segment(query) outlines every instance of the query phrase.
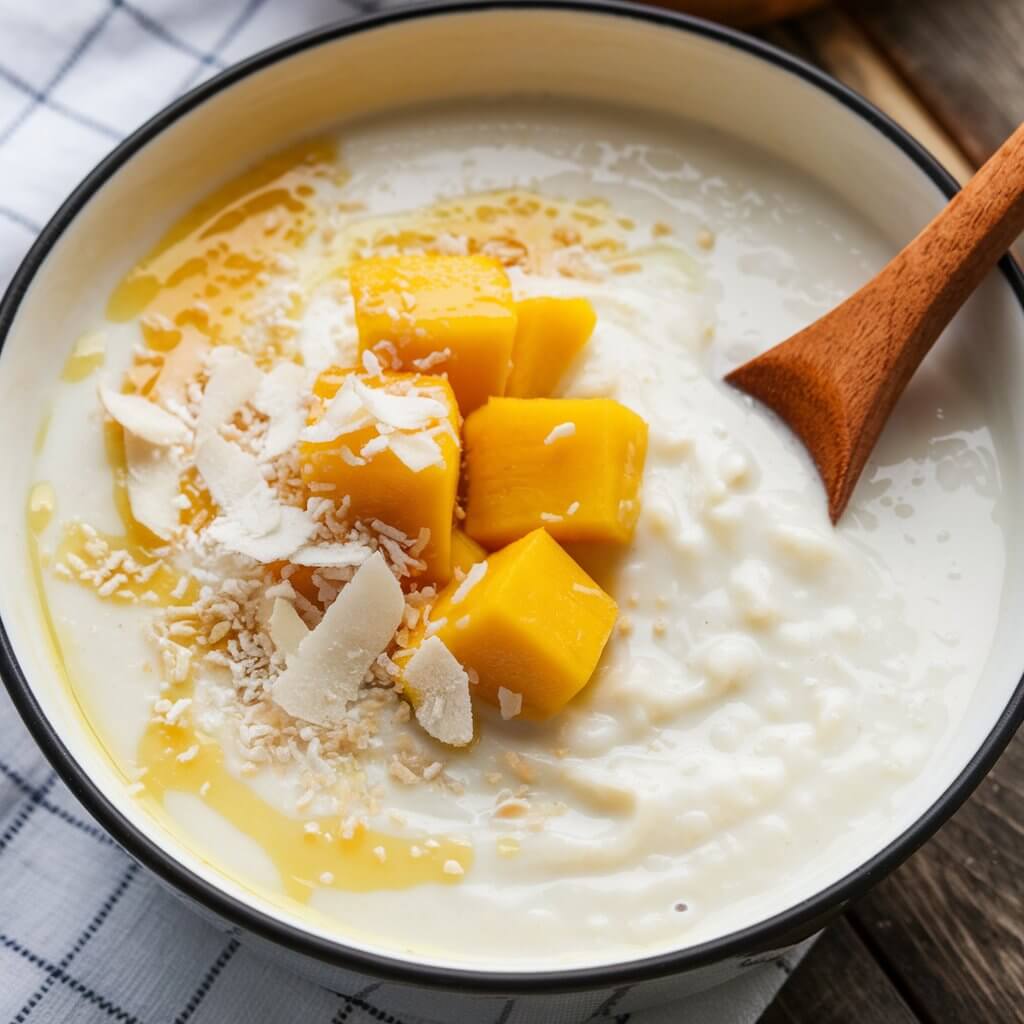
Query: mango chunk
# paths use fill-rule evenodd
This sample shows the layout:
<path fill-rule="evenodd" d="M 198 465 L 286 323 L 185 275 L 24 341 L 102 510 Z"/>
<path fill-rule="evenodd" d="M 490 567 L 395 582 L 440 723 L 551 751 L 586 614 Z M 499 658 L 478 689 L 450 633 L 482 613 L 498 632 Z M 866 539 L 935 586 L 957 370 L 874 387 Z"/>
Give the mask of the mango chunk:
<path fill-rule="evenodd" d="M 509 372 L 517 318 L 508 277 L 499 262 L 480 255 L 464 256 L 419 253 L 387 258 L 375 258 L 353 262 L 349 270 L 361 351 L 371 350 L 386 368 L 447 375 L 463 416 L 482 405 L 490 395 L 503 395 Z"/>
<path fill-rule="evenodd" d="M 647 444 L 647 424 L 641 417 L 612 399 L 534 399 L 494 398 L 467 419 L 464 428 L 466 487 L 465 533 L 492 551 L 542 526 L 559 542 L 629 542 L 640 510 L 640 489 Z"/>
<path fill-rule="evenodd" d="M 330 404 L 349 377 L 371 394 L 382 390 L 393 396 L 432 399 L 438 415 L 419 420 L 401 405 L 383 411 L 386 416 L 413 424 L 406 428 L 385 424 L 386 432 L 380 434 L 371 414 L 355 403 L 349 422 L 370 418 L 369 422 L 324 441 L 304 440 L 299 445 L 301 478 L 312 495 L 330 497 L 337 501 L 349 497 L 349 517 L 369 522 L 375 519 L 416 539 L 424 527 L 430 531 L 428 541 L 417 556 L 427 566 L 418 574 L 441 585 L 450 579 L 452 524 L 460 464 L 459 430 L 461 422 L 455 398 L 446 379 L 434 376 L 385 372 L 380 377 L 370 377 L 351 370 L 331 368 L 320 374 L 314 385 L 314 401 L 309 420 L 311 426 L 330 416 Z"/>
<path fill-rule="evenodd" d="M 475 680 L 471 694 L 498 706 L 522 700 L 520 715 L 531 719 L 547 718 L 561 709 L 586 685 L 593 673 L 615 623 L 618 606 L 543 529 L 538 529 L 487 558 L 461 580 L 452 579 L 431 610 L 429 632 L 439 638 Z"/>
<path fill-rule="evenodd" d="M 506 396 L 524 398 L 547 397 L 553 394 L 565 372 L 590 338 L 596 324 L 596 314 L 588 299 L 541 297 L 517 302 L 518 321 L 512 357 L 513 366 L 504 391 Z"/>
<path fill-rule="evenodd" d="M 464 573 L 468 572 L 475 563 L 485 560 L 488 552 L 480 545 L 459 528 L 455 528 L 452 533 L 451 544 L 451 559 L 453 575 L 456 568 Z"/>

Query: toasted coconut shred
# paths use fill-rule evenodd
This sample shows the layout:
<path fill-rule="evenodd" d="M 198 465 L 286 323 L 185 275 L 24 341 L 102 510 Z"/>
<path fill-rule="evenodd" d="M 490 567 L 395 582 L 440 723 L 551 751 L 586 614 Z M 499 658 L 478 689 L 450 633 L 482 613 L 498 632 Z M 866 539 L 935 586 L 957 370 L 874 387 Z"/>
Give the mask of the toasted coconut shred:
<path fill-rule="evenodd" d="M 243 776 L 277 765 L 297 774 L 295 810 L 302 814 L 328 810 L 346 815 L 350 830 L 379 809 L 379 789 L 363 761 L 381 747 L 383 732 L 398 733 L 400 740 L 380 771 L 403 786 L 433 783 L 457 788 L 432 748 L 408 738 L 409 724 L 418 721 L 402 691 L 400 663 L 410 661 L 413 628 L 427 618 L 435 590 L 415 583 L 430 530 L 410 536 L 382 521 L 361 522 L 350 517 L 347 498 L 307 491 L 299 473 L 297 442 L 303 437 L 322 439 L 357 426 L 377 426 L 377 450 L 389 449 L 413 471 L 435 464 L 441 453 L 427 424 L 445 411 L 431 391 L 382 394 L 353 381 L 342 390 L 317 428 L 306 427 L 313 370 L 285 360 L 265 373 L 244 349 L 256 351 L 280 322 L 269 287 L 263 337 L 250 331 L 241 350 L 223 345 L 210 351 L 198 375 L 162 401 L 101 388 L 102 408 L 125 430 L 128 494 L 134 517 L 166 543 L 164 564 L 181 573 L 169 606 L 159 609 L 150 628 L 163 679 L 152 717 L 167 724 L 190 723 L 238 752 Z M 424 740 L 460 745 L 473 738 L 467 675 L 446 650 L 447 660 L 430 697 L 432 713 L 419 715 Z M 89 582 L 103 597 L 126 585 L 137 587 L 152 568 L 136 566 L 128 553 L 112 551 L 91 531 L 101 569 L 70 554 L 61 574 Z M 179 512 L 190 504 L 178 490 L 182 474 L 191 471 L 210 497 L 213 509 L 179 524 Z M 331 341 L 303 339 L 323 366 Z M 377 454 L 371 443 L 354 460 L 362 464 Z M 177 758 L 185 764 L 199 753 L 190 747 Z M 194 680 L 195 696 L 175 696 Z"/>
<path fill-rule="evenodd" d="M 443 464 L 442 435 L 462 444 L 447 415 L 446 397 L 437 388 L 405 381 L 383 383 L 382 373 L 398 361 L 393 343 L 385 341 L 360 356 L 351 291 L 343 277 L 307 293 L 298 264 L 279 254 L 269 259 L 242 325 L 229 344 L 209 345 L 205 335 L 156 313 L 143 318 L 148 328 L 181 332 L 181 342 L 168 352 L 136 349 L 136 372 L 125 392 L 109 380 L 100 389 L 100 407 L 125 432 L 125 490 L 133 517 L 161 542 L 145 564 L 80 522 L 85 551 L 67 553 L 53 565 L 57 575 L 91 586 L 98 595 L 154 607 L 149 632 L 162 679 L 151 717 L 156 724 L 188 726 L 221 745 L 233 770 L 246 777 L 273 770 L 289 782 L 296 815 L 338 814 L 344 835 L 382 815 L 402 830 L 405 817 L 381 805 L 390 787 L 428 786 L 461 795 L 464 785 L 448 765 L 454 751 L 475 739 L 471 689 L 480 682 L 472 668 L 463 667 L 436 634 L 446 620 L 430 618 L 436 589 L 417 582 L 431 536 L 425 527 L 411 537 L 387 522 L 354 518 L 348 497 L 301 477 L 299 444 L 332 442 L 353 431 L 371 430 L 356 446 L 338 445 L 341 460 L 362 467 L 385 452 L 415 473 Z M 313 385 L 319 373 L 331 366 L 359 366 L 364 376 L 350 375 L 312 421 Z M 488 565 L 482 561 L 461 574 L 453 603 L 458 608 L 484 578 Z M 452 354 L 446 348 L 414 362 L 421 374 L 437 373 Z M 468 253 L 468 239 L 448 234 L 437 241 L 441 252 Z M 501 699 L 501 718 L 518 716 L 522 697 L 508 694 Z M 190 745 L 176 756 L 184 766 L 199 757 L 201 745 Z M 546 443 L 570 436 L 575 425 L 561 423 Z M 560 276 L 589 278 L 568 267 L 557 267 Z M 443 872 L 461 875 L 459 862 L 449 860 Z M 514 266 L 519 254 L 490 253 Z M 454 622 L 463 629 L 469 622 L 462 608 Z M 201 500 L 185 490 L 184 480 L 192 480 Z M 379 846 L 372 855 L 383 864 L 387 851 Z M 152 387 L 134 386 L 149 375 Z"/>

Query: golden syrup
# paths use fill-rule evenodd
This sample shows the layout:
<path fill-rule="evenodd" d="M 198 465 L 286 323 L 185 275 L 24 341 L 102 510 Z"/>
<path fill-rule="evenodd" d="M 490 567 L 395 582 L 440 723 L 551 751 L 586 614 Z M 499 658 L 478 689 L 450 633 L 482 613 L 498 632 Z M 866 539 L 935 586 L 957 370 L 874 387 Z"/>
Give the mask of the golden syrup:
<path fill-rule="evenodd" d="M 107 316 L 113 321 L 127 321 L 146 314 L 141 324 L 147 344 L 156 351 L 171 352 L 181 340 L 182 327 L 192 326 L 214 343 L 235 341 L 246 322 L 245 307 L 254 298 L 279 256 L 298 250 L 314 226 L 315 210 L 311 201 L 316 185 L 324 181 L 339 183 L 344 179 L 333 141 L 315 140 L 298 145 L 268 158 L 221 187 L 186 213 L 117 287 L 108 301 Z"/>
<path fill-rule="evenodd" d="M 240 831 L 255 840 L 277 867 L 285 894 L 303 903 L 318 886 L 355 891 L 402 889 L 425 883 L 458 882 L 461 876 L 444 871 L 445 862 L 454 861 L 467 873 L 474 859 L 471 847 L 463 841 L 444 838 L 431 840 L 402 838 L 359 827 L 351 838 L 342 838 L 326 819 L 318 819 L 320 832 L 308 832 L 303 821 L 280 812 L 227 770 L 220 745 L 183 722 L 172 725 L 154 722 L 149 725 L 139 747 L 138 762 L 144 788 L 142 795 L 161 803 L 168 792 L 194 794 Z M 199 749 L 191 759 L 179 762 L 178 757 L 195 746 Z M 175 687 L 174 697 L 184 696 L 185 691 Z"/>
<path fill-rule="evenodd" d="M 61 379 L 71 383 L 81 382 L 103 365 L 105 359 L 106 343 L 103 333 L 99 331 L 90 331 L 80 337 L 74 345 L 62 370 Z"/>
<path fill-rule="evenodd" d="M 502 836 L 497 839 L 496 846 L 499 856 L 506 858 L 512 858 L 519 854 L 521 846 L 519 839 L 509 836 Z"/>
<path fill-rule="evenodd" d="M 122 524 L 123 532 L 115 535 L 94 530 L 77 520 L 70 520 L 63 525 L 55 554 L 56 561 L 74 568 L 73 562 L 83 563 L 88 570 L 95 570 L 104 564 L 110 553 L 124 551 L 143 570 L 141 574 L 131 574 L 105 599 L 120 603 L 134 604 L 143 601 L 154 606 L 187 605 L 193 602 L 198 594 L 198 586 L 191 580 L 181 589 L 182 574 L 175 569 L 159 553 L 164 543 L 132 516 L 127 490 L 123 430 L 118 424 L 108 421 L 104 426 L 107 461 L 111 472 L 114 505 Z M 95 546 L 97 540 L 106 546 L 104 550 Z M 79 581 L 92 588 L 92 582 Z M 78 572 L 73 572 L 73 578 L 78 580 Z"/>
<path fill-rule="evenodd" d="M 50 523 L 56 508 L 56 498 L 53 486 L 48 482 L 39 482 L 33 486 L 29 494 L 28 511 L 28 522 L 31 533 L 37 536 L 43 532 Z"/>
<path fill-rule="evenodd" d="M 516 266 L 533 273 L 558 273 L 551 265 L 552 254 L 571 248 L 614 256 L 628 251 L 623 225 L 614 218 L 603 200 L 571 201 L 551 200 L 525 190 L 507 190 L 442 202 L 413 213 L 371 217 L 351 222 L 334 240 L 335 273 L 354 258 L 386 250 L 431 248 L 445 234 L 466 239 L 469 253 L 486 252 L 507 266 Z"/>
<path fill-rule="evenodd" d="M 277 257 L 299 248 L 314 227 L 313 186 L 327 177 L 336 182 L 342 177 L 332 145 L 315 141 L 277 155 L 223 187 L 188 213 L 116 288 L 107 308 L 111 320 L 127 320 L 144 314 L 143 332 L 152 356 L 137 358 L 127 378 L 127 390 L 142 394 L 179 395 L 199 371 L 210 344 L 232 343 L 246 323 L 246 309 L 257 295 Z M 457 883 L 462 875 L 443 870 L 449 861 L 468 872 L 474 859 L 471 845 L 453 838 L 409 839 L 361 828 L 347 840 L 326 821 L 315 834 L 306 830 L 304 821 L 279 811 L 227 768 L 219 743 L 195 729 L 186 716 L 177 724 L 150 722 L 138 746 L 136 774 L 143 779 L 142 799 L 162 805 L 169 792 L 195 795 L 240 831 L 256 840 L 276 865 L 285 894 L 302 902 L 319 886 L 361 891 L 403 888 L 429 882 Z M 577 203 L 550 201 L 521 190 L 437 204 L 421 214 L 356 221 L 336 239 L 346 257 L 384 247 L 427 247 L 445 233 L 467 238 L 470 251 L 489 251 L 505 263 L 544 273 L 551 254 L 571 247 L 623 256 L 628 251 L 622 229 L 601 201 Z M 98 537 L 111 550 L 126 551 L 139 566 L 156 568 L 145 582 L 127 580 L 106 599 L 131 603 L 143 599 L 164 608 L 189 606 L 198 594 L 194 581 L 182 588 L 180 574 L 161 558 L 162 542 L 133 518 L 128 500 L 123 432 L 112 422 L 105 427 L 114 503 L 124 528 L 118 535 L 99 534 L 73 522 L 64 529 L 56 557 L 73 553 L 94 568 L 104 559 L 88 551 Z M 181 512 L 181 522 L 199 530 L 217 511 L 193 469 L 182 475 L 181 490 L 189 502 Z M 100 346 L 82 340 L 65 368 L 65 379 L 84 379 L 102 360 Z M 40 490 L 29 519 L 42 529 L 52 512 Z M 273 342 L 257 357 L 265 369 L 275 364 L 285 352 Z M 497 842 L 500 856 L 514 857 L 520 848 L 516 837 L 504 837 Z M 191 693 L 191 677 L 171 691 L 176 698 Z M 301 296 L 295 295 L 285 317 L 301 315 Z"/>
<path fill-rule="evenodd" d="M 33 441 L 33 453 L 38 456 L 42 451 L 45 445 L 52 417 L 52 411 L 48 410 L 43 416 L 40 423 Z"/>

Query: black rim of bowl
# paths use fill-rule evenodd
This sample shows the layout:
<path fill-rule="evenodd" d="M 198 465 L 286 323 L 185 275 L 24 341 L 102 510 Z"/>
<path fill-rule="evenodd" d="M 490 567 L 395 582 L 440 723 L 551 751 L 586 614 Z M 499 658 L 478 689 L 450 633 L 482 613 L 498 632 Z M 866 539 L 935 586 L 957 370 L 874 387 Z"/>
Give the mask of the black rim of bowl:
<path fill-rule="evenodd" d="M 506 972 L 429 965 L 353 948 L 342 938 L 324 939 L 247 905 L 186 868 L 120 813 L 72 756 L 39 706 L 16 658 L 5 627 L 0 622 L 0 674 L 31 734 L 75 796 L 131 855 L 163 880 L 241 929 L 322 962 L 392 981 L 463 992 L 535 994 L 627 984 L 674 974 L 790 944 L 793 935 L 807 934 L 898 866 L 951 816 L 988 772 L 1024 718 L 1024 676 L 995 725 L 961 773 L 931 807 L 890 844 L 848 875 L 786 911 L 730 934 L 688 948 L 609 965 L 530 972 Z M 818 69 L 746 34 L 692 17 L 608 0 L 581 3 L 576 0 L 478 0 L 467 3 L 443 3 L 411 7 L 333 24 L 293 38 L 238 63 L 171 103 L 122 142 L 88 174 L 41 232 L 13 278 L 0 306 L 0 345 L 2 349 L 25 292 L 53 246 L 89 200 L 133 154 L 198 105 L 260 69 L 335 40 L 410 20 L 502 10 L 557 10 L 632 19 L 690 33 L 736 49 L 798 77 L 853 111 L 899 148 L 949 198 L 959 189 L 955 181 L 921 145 L 862 97 Z M 999 267 L 1024 308 L 1024 276 L 1008 256 Z"/>

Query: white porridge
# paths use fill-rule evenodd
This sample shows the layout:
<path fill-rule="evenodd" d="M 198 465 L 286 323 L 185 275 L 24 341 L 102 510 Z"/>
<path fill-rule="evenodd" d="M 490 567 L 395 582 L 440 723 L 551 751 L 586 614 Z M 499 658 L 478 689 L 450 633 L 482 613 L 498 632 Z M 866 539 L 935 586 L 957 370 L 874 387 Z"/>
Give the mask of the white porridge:
<path fill-rule="evenodd" d="M 793 905 L 877 849 L 911 788 L 955 729 L 986 660 L 1001 592 L 1006 520 L 996 445 L 970 387 L 930 362 L 902 402 L 838 528 L 832 529 L 815 469 L 779 421 L 721 382 L 723 373 L 832 307 L 886 260 L 887 246 L 837 201 L 791 170 L 717 137 L 613 111 L 514 104 L 433 111 L 358 126 L 279 155 L 211 195 L 126 277 L 104 322 L 83 324 L 42 439 L 30 507 L 45 602 L 85 716 L 138 799 L 212 863 L 264 896 L 385 946 L 521 967 L 619 960 L 708 939 Z M 421 253 L 493 276 L 521 333 L 527 299 L 577 300 L 562 339 L 589 303 L 597 322 L 548 391 L 505 398 L 507 357 L 492 366 L 484 349 L 445 377 L 452 351 L 428 337 L 414 354 L 360 341 L 374 315 L 416 321 L 419 284 L 399 275 L 400 310 L 366 301 L 357 325 L 358 261 L 397 266 Z M 517 580 L 493 622 L 514 621 L 525 652 L 573 627 L 576 679 L 551 651 L 511 670 L 530 677 L 522 687 L 493 684 L 460 652 L 511 644 L 475 623 L 506 565 L 464 539 L 469 533 L 493 553 L 534 534 L 540 591 Z M 492 470 L 490 506 L 481 492 L 492 444 L 514 460 L 520 423 L 536 422 L 532 486 L 561 504 L 518 510 L 506 466 Z M 410 476 L 379 484 L 395 515 L 358 515 L 359 495 L 330 480 L 359 480 L 383 451 Z M 369 429 L 322 474 L 309 451 Z M 444 477 L 455 509 L 410 489 L 428 472 Z M 639 495 L 616 490 L 613 518 L 596 511 L 598 485 L 618 488 L 635 479 Z M 590 413 L 602 438 L 628 436 L 629 458 L 592 440 Z M 452 327 L 453 345 L 491 328 L 492 306 L 462 334 Z M 452 306 L 484 300 L 455 281 Z M 554 451 L 578 460 L 553 478 Z"/>

